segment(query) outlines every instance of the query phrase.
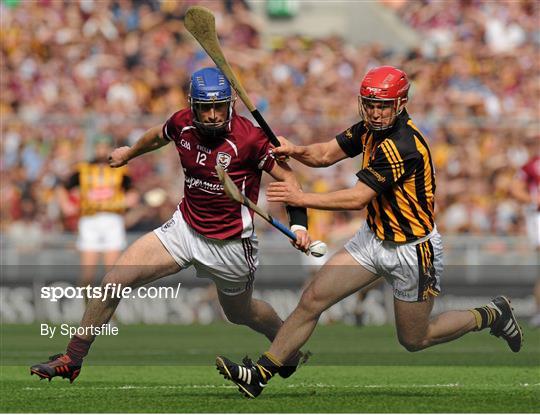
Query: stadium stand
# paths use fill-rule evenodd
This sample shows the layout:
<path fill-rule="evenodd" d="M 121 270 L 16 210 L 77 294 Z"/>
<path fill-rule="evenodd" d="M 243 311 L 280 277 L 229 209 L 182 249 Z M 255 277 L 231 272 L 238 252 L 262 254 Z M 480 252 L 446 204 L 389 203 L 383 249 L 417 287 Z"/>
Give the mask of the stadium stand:
<path fill-rule="evenodd" d="M 30 1 L 0 1 L 1 39 L 0 112 L 2 116 L 0 166 L 0 231 L 7 236 L 2 248 L 23 252 L 39 250 L 43 253 L 71 247 L 77 217 L 62 217 L 52 189 L 68 175 L 74 163 L 91 156 L 94 141 L 103 136 L 111 137 L 117 146 L 131 143 L 140 132 L 186 105 L 188 75 L 192 70 L 212 63 L 180 23 L 189 4 L 204 4 L 214 11 L 223 49 L 255 103 L 276 132 L 302 144 L 330 138 L 357 120 L 356 98 L 359 80 L 369 68 L 382 64 L 399 66 L 409 73 L 413 84 L 409 109 L 419 127 L 430 137 L 438 177 L 437 223 L 444 236 L 480 240 L 484 258 L 500 258 L 512 249 L 530 259 L 534 252 L 521 237 L 526 234 L 523 206 L 511 196 L 510 187 L 520 167 L 535 154 L 539 138 L 540 66 L 537 56 L 540 38 L 537 20 L 540 4 L 533 1 L 509 2 L 470 1 L 448 2 L 378 2 L 379 15 L 390 14 L 423 41 L 419 46 L 393 47 L 391 42 L 358 44 L 338 35 L 315 37 L 311 34 L 269 35 L 272 21 L 254 12 L 245 1 L 180 2 L 115 0 L 58 3 L 50 0 Z M 144 195 L 143 204 L 127 213 L 126 221 L 132 233 L 149 230 L 166 220 L 182 193 L 182 179 L 175 151 L 169 148 L 134 160 L 129 166 L 135 187 Z M 362 214 L 315 212 L 310 223 L 314 238 L 336 243 L 348 237 L 362 218 Z M 297 166 L 307 189 L 321 191 L 350 186 L 358 163 L 352 159 L 336 167 L 315 171 Z M 459 239 L 449 248 L 449 260 L 466 258 Z M 280 206 L 265 206 L 278 216 L 285 214 Z M 259 234 L 273 232 L 259 222 Z M 247 113 L 240 101 L 237 110 Z M 490 239 L 494 235 L 510 238 Z"/>

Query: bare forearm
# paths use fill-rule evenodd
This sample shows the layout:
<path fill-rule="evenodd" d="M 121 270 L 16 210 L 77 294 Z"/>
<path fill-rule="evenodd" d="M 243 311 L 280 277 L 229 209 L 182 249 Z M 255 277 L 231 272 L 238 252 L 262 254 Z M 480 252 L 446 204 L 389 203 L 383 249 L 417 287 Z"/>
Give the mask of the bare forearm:
<path fill-rule="evenodd" d="M 362 199 L 362 197 L 355 192 L 351 191 L 354 189 L 346 189 L 328 193 L 303 193 L 299 205 L 304 207 L 322 210 L 333 210 L 337 211 L 344 210 L 360 210 L 364 208 L 366 204 Z"/>
<path fill-rule="evenodd" d="M 301 189 L 301 186 L 297 179 L 296 175 L 292 171 L 289 165 L 285 162 L 281 161 L 277 161 L 274 168 L 268 173 L 275 179 L 280 182 L 285 182 L 289 183 L 297 189 Z"/>
<path fill-rule="evenodd" d="M 296 206 L 324 210 L 362 210 L 377 194 L 374 190 L 359 180 L 353 188 L 345 189 L 327 193 L 304 193 L 299 189 L 292 186 L 289 183 L 277 182 L 270 183 L 267 189 L 268 202 L 283 202 L 292 206 Z"/>
<path fill-rule="evenodd" d="M 307 146 L 295 146 L 293 154 L 291 155 L 293 158 L 310 167 L 326 167 L 332 164 L 326 157 L 326 147 L 325 143 L 318 143 Z"/>
<path fill-rule="evenodd" d="M 129 154 L 129 159 L 132 159 L 138 156 L 148 152 L 157 150 L 170 142 L 163 137 L 161 126 L 155 126 L 146 131 L 137 141 L 130 149 Z"/>

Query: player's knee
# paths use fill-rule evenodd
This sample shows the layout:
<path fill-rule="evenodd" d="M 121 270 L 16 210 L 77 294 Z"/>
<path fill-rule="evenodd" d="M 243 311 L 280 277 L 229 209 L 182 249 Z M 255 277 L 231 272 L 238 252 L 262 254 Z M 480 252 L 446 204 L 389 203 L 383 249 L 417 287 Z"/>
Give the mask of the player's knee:
<path fill-rule="evenodd" d="M 250 322 L 251 324 L 251 319 L 244 316 L 234 314 L 232 315 L 227 315 L 227 320 L 233 324 L 240 325 L 249 325 Z"/>
<path fill-rule="evenodd" d="M 408 337 L 399 337 L 399 342 L 407 351 L 412 352 L 416 352 L 422 350 L 428 346 L 428 345 L 426 340 L 422 338 Z"/>
<path fill-rule="evenodd" d="M 224 310 L 225 315 L 230 323 L 240 325 L 244 325 L 248 324 L 251 320 L 249 316 L 243 313 L 236 311 L 234 311 Z"/>
<path fill-rule="evenodd" d="M 105 286 L 108 284 L 110 285 L 115 284 L 120 284 L 119 275 L 115 272 L 114 267 L 113 269 L 107 272 L 104 277 L 102 281 L 102 285 Z"/>
<path fill-rule="evenodd" d="M 325 309 L 323 298 L 318 294 L 316 290 L 308 287 L 303 293 L 299 303 L 298 308 L 304 313 L 314 317 L 318 317 Z"/>
<path fill-rule="evenodd" d="M 422 348 L 419 343 L 406 341 L 400 341 L 400 343 L 407 351 L 412 352 L 416 352 L 422 350 L 423 346 Z"/>
<path fill-rule="evenodd" d="M 101 283 L 102 287 L 109 287 L 110 290 L 112 286 L 113 287 L 123 287 L 121 288 L 127 287 L 132 285 L 127 282 L 125 273 L 119 272 L 117 268 L 114 267 L 106 273 Z"/>

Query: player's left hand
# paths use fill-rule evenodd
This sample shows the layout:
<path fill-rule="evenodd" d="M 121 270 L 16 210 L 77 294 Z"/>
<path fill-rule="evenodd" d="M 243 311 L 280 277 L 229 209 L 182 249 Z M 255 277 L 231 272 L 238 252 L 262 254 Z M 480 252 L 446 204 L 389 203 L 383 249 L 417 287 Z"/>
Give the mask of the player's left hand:
<path fill-rule="evenodd" d="M 307 252 L 311 244 L 311 239 L 307 231 L 303 230 L 298 230 L 294 232 L 296 236 L 296 241 L 291 240 L 291 244 L 297 249 L 302 251 L 303 252 Z"/>
<path fill-rule="evenodd" d="M 109 166 L 114 168 L 119 167 L 126 165 L 130 158 L 129 155 L 131 148 L 128 146 L 124 146 L 115 149 L 110 153 L 108 161 L 109 161 Z"/>
<path fill-rule="evenodd" d="M 269 184 L 266 192 L 267 198 L 269 202 L 282 202 L 294 206 L 302 206 L 302 197 L 303 193 L 301 189 L 287 182 L 273 182 Z"/>

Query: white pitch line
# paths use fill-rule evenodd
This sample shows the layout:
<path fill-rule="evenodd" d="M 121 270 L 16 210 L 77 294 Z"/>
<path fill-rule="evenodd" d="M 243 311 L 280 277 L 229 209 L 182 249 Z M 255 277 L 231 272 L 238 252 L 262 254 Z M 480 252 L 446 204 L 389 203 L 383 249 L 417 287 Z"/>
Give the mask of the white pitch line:
<path fill-rule="evenodd" d="M 301 384 L 292 384 L 287 386 L 290 388 L 304 388 L 308 387 L 313 388 L 364 388 L 368 389 L 375 388 L 456 388 L 465 386 L 466 387 L 483 387 L 486 385 L 465 385 L 457 383 L 441 384 L 372 384 L 350 385 L 345 385 L 323 384 L 322 383 L 312 384 L 303 383 Z M 539 387 L 540 383 L 528 384 L 530 383 L 522 383 L 518 384 L 492 385 L 494 386 L 517 387 Z"/>
<path fill-rule="evenodd" d="M 85 390 L 122 390 L 153 389 L 155 390 L 160 389 L 201 389 L 222 388 L 226 389 L 231 388 L 237 388 L 233 385 L 169 385 L 149 386 L 127 385 L 122 386 L 98 387 L 86 387 L 82 386 L 76 387 L 63 387 L 55 388 L 55 390 L 72 390 L 76 391 Z M 45 390 L 45 388 L 35 387 L 26 387 L 21 390 Z"/>
<path fill-rule="evenodd" d="M 457 383 L 443 384 L 377 384 L 350 385 L 344 385 L 324 384 L 319 383 L 315 384 L 292 384 L 287 386 L 290 388 L 304 387 L 335 388 L 437 388 L 435 387 L 443 388 L 447 388 L 460 387 L 461 385 Z"/>
<path fill-rule="evenodd" d="M 469 387 L 481 386 L 484 387 L 486 385 L 461 385 L 457 383 L 441 384 L 383 384 L 351 385 L 339 385 L 316 383 L 318 384 L 295 384 L 287 385 L 288 388 L 361 388 L 369 389 L 376 388 L 456 388 L 464 386 Z M 200 385 L 170 385 L 148 386 L 129 385 L 105 387 L 69 387 L 55 388 L 54 391 L 63 390 L 79 391 L 82 390 L 148 390 L 171 389 L 233 389 L 237 387 L 233 385 L 220 385 L 202 384 Z M 517 385 L 513 384 L 496 385 L 496 386 L 517 387 L 539 387 L 540 383 L 528 384 L 530 383 L 521 383 Z M 30 391 L 39 390 L 46 390 L 45 388 L 35 387 L 25 387 L 21 389 Z"/>

